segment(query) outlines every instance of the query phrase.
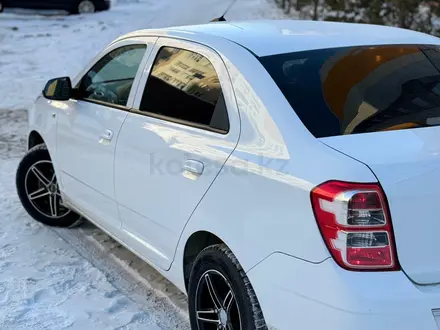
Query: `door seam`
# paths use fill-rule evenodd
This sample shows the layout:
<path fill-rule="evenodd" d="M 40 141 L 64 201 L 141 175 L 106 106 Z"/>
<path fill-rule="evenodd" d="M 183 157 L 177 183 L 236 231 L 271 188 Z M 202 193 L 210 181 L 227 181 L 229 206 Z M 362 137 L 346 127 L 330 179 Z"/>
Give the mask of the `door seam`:
<path fill-rule="evenodd" d="M 224 167 L 230 158 L 237 148 L 239 143 L 241 139 L 242 131 L 241 118 L 240 109 L 238 103 L 237 98 L 228 67 L 224 61 L 223 57 L 217 52 L 213 50 L 221 60 L 225 68 L 232 91 L 238 116 L 239 131 L 238 134 L 237 141 L 233 149 L 224 162 L 217 174 L 196 205 L 187 220 L 179 236 L 169 268 L 166 270 L 169 271 L 172 267 L 176 258 L 177 251 L 181 242 L 183 234 L 192 217 L 196 211 L 206 195 L 209 191 Z"/>
<path fill-rule="evenodd" d="M 130 112 L 126 112 L 126 115 L 120 128 L 117 134 L 115 142 L 115 146 L 113 156 L 113 170 L 112 168 L 113 176 L 113 190 L 114 202 L 115 202 L 118 214 L 118 218 L 120 222 L 119 227 L 122 231 L 123 227 L 123 223 L 120 210 L 119 208 L 119 204 L 117 199 L 116 190 L 116 155 L 118 144 L 119 136 L 122 130 Z"/>

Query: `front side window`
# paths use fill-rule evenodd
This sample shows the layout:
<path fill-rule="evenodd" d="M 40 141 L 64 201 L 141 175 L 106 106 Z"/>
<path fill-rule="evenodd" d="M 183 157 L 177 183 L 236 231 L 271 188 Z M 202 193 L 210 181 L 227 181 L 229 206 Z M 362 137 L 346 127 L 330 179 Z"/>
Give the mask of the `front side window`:
<path fill-rule="evenodd" d="M 177 120 L 187 122 L 191 125 L 201 126 L 227 132 L 229 128 L 228 116 L 218 76 L 213 66 L 207 58 L 194 52 L 170 47 L 162 47 L 157 55 L 140 104 L 139 111 L 155 114 L 166 117 L 172 120 Z"/>
<path fill-rule="evenodd" d="M 134 80 L 146 50 L 146 45 L 129 45 L 114 50 L 105 56 L 95 64 L 91 70 L 87 73 L 81 81 L 78 87 L 80 99 L 98 101 L 121 106 L 126 106 L 132 86 Z"/>
<path fill-rule="evenodd" d="M 292 107 L 309 131 L 317 137 L 321 137 L 431 126 L 440 125 L 440 55 L 439 48 L 427 46 L 407 45 L 383 45 L 377 46 L 326 49 L 269 56 L 260 58 L 260 61 L 272 77 Z"/>

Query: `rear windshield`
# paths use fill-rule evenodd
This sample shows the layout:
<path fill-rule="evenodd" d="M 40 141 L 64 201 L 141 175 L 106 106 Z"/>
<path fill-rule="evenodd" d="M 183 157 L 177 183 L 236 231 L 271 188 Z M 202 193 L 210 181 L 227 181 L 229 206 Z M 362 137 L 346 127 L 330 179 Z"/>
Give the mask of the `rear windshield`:
<path fill-rule="evenodd" d="M 440 46 L 399 46 L 376 46 L 327 49 L 268 56 L 259 58 L 305 126 L 317 137 L 322 137 L 440 125 Z"/>

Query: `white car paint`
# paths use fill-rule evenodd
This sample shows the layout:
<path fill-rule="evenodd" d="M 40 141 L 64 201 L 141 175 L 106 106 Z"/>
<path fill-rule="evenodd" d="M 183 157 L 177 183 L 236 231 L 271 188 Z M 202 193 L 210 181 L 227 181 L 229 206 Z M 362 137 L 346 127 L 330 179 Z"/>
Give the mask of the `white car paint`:
<path fill-rule="evenodd" d="M 121 224 L 115 199 L 114 182 L 114 157 L 117 138 L 128 112 L 85 101 L 72 99 L 59 105 L 59 111 L 54 111 L 57 115 L 57 143 L 59 147 L 56 154 L 60 169 L 60 177 L 66 202 L 75 208 L 111 230 L 116 230 L 120 228 Z M 133 38 L 108 47 L 105 51 L 105 54 L 119 47 L 134 44 L 146 44 L 148 50 L 143 57 L 146 61 L 156 38 Z M 127 108 L 131 107 L 136 89 L 132 89 L 128 101 Z M 74 81 L 74 86 L 80 81 Z M 136 80 L 134 86 L 138 85 Z"/>
<path fill-rule="evenodd" d="M 149 46 L 130 96 L 129 107 L 137 108 L 158 45 L 177 45 L 203 53 L 215 66 L 225 93 L 231 127 L 229 134 L 223 135 L 130 112 L 111 110 L 105 115 L 106 120 L 97 121 L 101 108 L 77 109 L 68 102 L 48 101 L 40 97 L 30 115 L 30 128 L 42 135 L 53 159 L 57 174 L 62 176 L 61 189 L 67 203 L 109 233 L 152 265 L 185 292 L 183 261 L 186 243 L 196 232 L 205 231 L 215 234 L 233 251 L 252 283 L 268 324 L 278 329 L 304 328 L 321 329 L 324 319 L 327 329 L 438 329 L 433 311 L 440 307 L 440 290 L 436 285 L 422 286 L 413 283 L 403 271 L 381 272 L 353 272 L 340 268 L 331 257 L 318 228 L 310 202 L 310 191 L 328 179 L 362 183 L 377 182 L 376 173 L 388 196 L 394 193 L 400 179 L 405 179 L 405 168 L 418 171 L 416 160 L 425 161 L 430 174 L 416 185 L 425 184 L 434 204 L 435 173 L 436 134 L 406 131 L 317 139 L 306 129 L 269 75 L 251 52 L 259 56 L 327 47 L 380 44 L 440 44 L 437 38 L 403 30 L 374 26 L 282 21 L 276 22 L 218 24 L 133 32 L 118 39 L 96 58 L 102 57 L 112 48 L 143 37 Z M 439 282 L 435 251 L 418 258 L 409 252 L 411 235 L 424 225 L 420 233 L 426 241 L 419 244 L 425 253 L 436 245 L 433 206 L 419 200 L 417 205 L 407 202 L 410 195 L 394 194 L 390 201 L 399 258 L 404 269 L 416 269 L 409 275 L 423 282 Z M 215 171 L 189 176 L 184 169 L 174 174 L 150 176 L 150 152 L 165 161 L 176 161 L 176 166 L 199 171 L 198 162 L 214 164 Z M 112 129 L 114 137 L 109 145 L 99 144 L 100 130 Z M 367 139 L 371 145 L 383 143 L 381 153 L 355 148 Z M 407 166 L 397 171 L 389 166 L 398 152 Z M 413 143 L 389 153 L 390 144 L 398 139 Z M 410 224 L 395 218 L 408 213 L 423 219 Z M 415 180 L 404 180 L 406 190 L 416 191 Z M 75 85 L 86 70 L 73 81 Z M 58 138 L 55 129 L 58 117 Z"/>
<path fill-rule="evenodd" d="M 252 270 L 248 274 L 260 301 L 264 301 L 264 311 L 266 320 L 270 320 L 276 329 L 292 329 L 292 324 L 298 325 L 308 329 L 357 329 L 361 330 L 380 329 L 416 329 L 437 330 L 440 319 L 435 317 L 438 312 L 440 293 L 440 286 L 418 286 L 411 282 L 403 272 L 351 272 L 343 270 L 331 259 L 315 264 L 290 257 L 282 253 L 274 253 Z"/>
<path fill-rule="evenodd" d="M 353 135 L 349 142 L 338 137 L 333 137 L 321 139 L 328 145 L 369 165 L 377 176 L 381 184 L 387 193 L 389 203 L 393 218 L 393 224 L 400 264 L 411 279 L 420 284 L 438 283 L 440 276 L 440 257 L 437 252 L 440 247 L 438 236 L 440 232 L 440 220 L 434 206 L 439 202 L 440 172 L 440 131 L 439 127 L 433 127 L 429 129 L 412 129 L 395 132 L 380 132 L 376 134 L 365 134 Z M 360 144 L 363 148 L 359 149 Z"/>
<path fill-rule="evenodd" d="M 346 23 L 305 21 L 297 20 L 293 21 L 285 20 L 260 20 L 258 21 L 241 21 L 222 24 L 197 25 L 155 30 L 144 30 L 133 32 L 119 38 L 119 40 L 129 37 L 147 34 L 160 35 L 171 35 L 177 37 L 194 40 L 199 40 L 203 38 L 208 38 L 211 46 L 218 42 L 218 38 L 212 38 L 213 35 L 228 39 L 243 46 L 259 56 L 265 56 L 277 54 L 335 47 L 390 44 L 437 44 L 439 38 L 413 31 L 378 25 L 354 24 L 347 27 Z"/>
<path fill-rule="evenodd" d="M 150 68 L 159 49 L 165 45 L 194 51 L 210 59 L 220 78 L 229 113 L 230 129 L 227 134 L 222 134 L 146 116 L 139 113 L 129 114 L 119 135 L 115 158 L 115 189 L 117 193 L 116 199 L 123 222 L 123 230 L 134 238 L 135 249 L 142 253 L 164 270 L 170 269 L 178 241 L 184 227 L 197 205 L 216 177 L 238 142 L 240 130 L 240 122 L 232 86 L 225 66 L 220 57 L 213 51 L 194 43 L 164 38 L 160 38 L 157 42 L 146 68 Z M 138 110 L 144 88 L 140 88 L 133 105 Z M 149 71 L 145 70 L 140 86 L 145 86 Z M 201 169 L 183 168 L 200 163 Z M 142 187 L 142 192 L 138 189 L 132 189 L 137 186 Z M 164 204 L 170 207 L 164 208 Z"/>

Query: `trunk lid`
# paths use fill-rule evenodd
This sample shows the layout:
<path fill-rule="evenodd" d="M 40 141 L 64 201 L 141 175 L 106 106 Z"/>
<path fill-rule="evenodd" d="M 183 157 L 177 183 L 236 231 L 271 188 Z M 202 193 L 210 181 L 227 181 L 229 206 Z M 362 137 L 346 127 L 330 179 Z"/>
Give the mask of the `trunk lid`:
<path fill-rule="evenodd" d="M 319 139 L 325 144 L 369 166 L 378 179 L 384 190 L 388 200 L 394 232 L 398 258 L 400 264 L 403 270 L 411 280 L 419 284 L 429 284 L 440 283 L 440 215 L 438 211 L 440 204 L 440 127 L 433 127 L 393 131 L 329 137 Z"/>

